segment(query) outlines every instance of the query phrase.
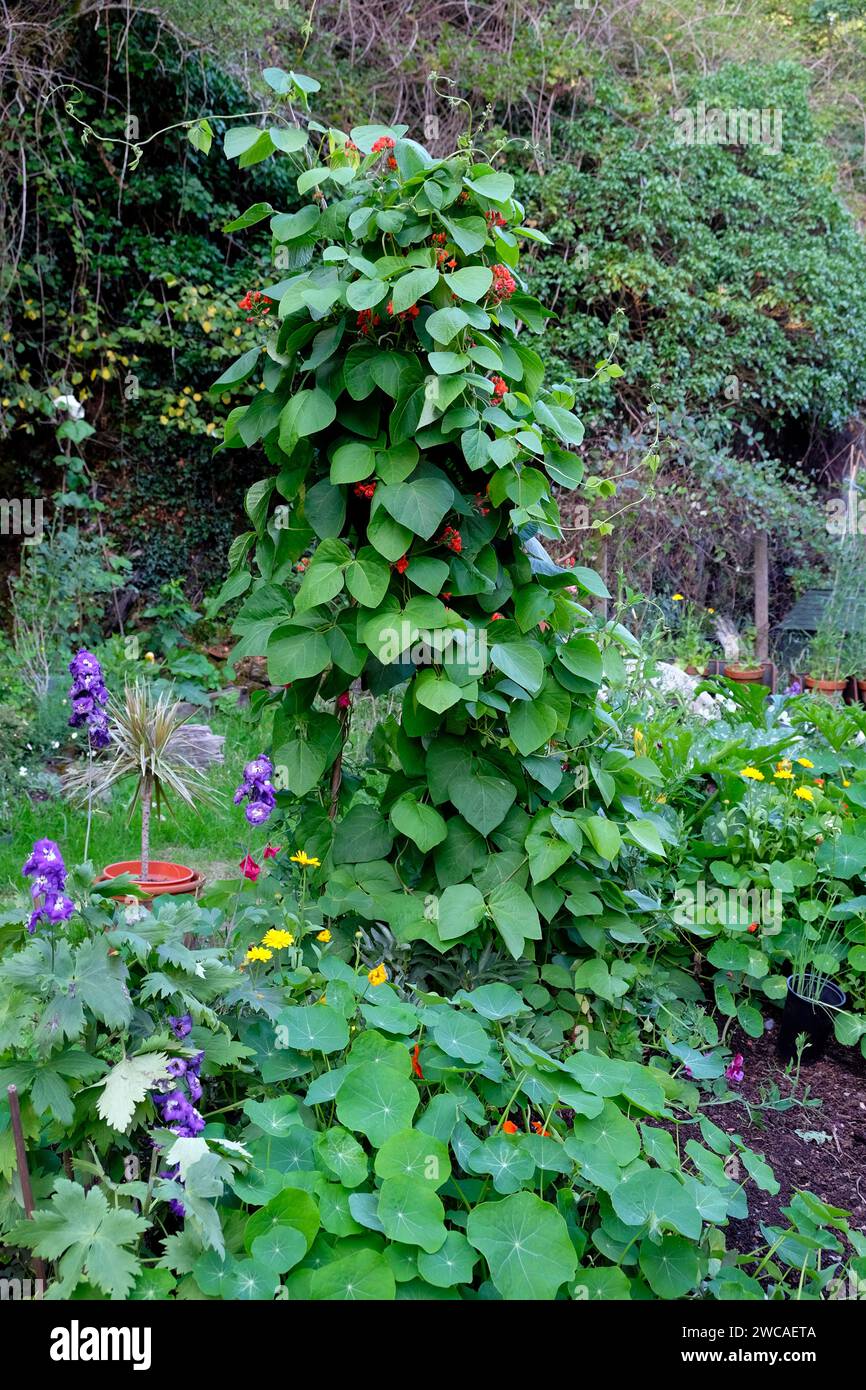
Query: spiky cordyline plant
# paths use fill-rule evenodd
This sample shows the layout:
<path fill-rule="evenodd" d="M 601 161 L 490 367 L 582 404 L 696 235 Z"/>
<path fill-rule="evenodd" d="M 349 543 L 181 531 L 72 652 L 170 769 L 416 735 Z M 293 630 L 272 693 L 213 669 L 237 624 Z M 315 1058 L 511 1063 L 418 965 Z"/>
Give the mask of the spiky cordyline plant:
<path fill-rule="evenodd" d="M 91 785 L 89 768 L 71 773 L 66 782 L 68 792 L 77 799 L 85 798 L 90 790 L 98 796 L 129 776 L 136 779 L 129 814 L 131 820 L 137 803 L 141 802 L 141 879 L 147 879 L 150 865 L 150 825 L 151 809 L 154 804 L 158 813 L 171 792 L 194 809 L 197 801 L 217 802 L 220 796 L 207 782 L 205 773 L 212 763 L 223 761 L 223 736 L 214 734 L 207 725 L 190 724 L 179 703 L 166 691 L 156 696 L 148 683 L 136 682 L 125 687 L 122 700 L 111 699 L 108 709 L 111 735 L 110 754 L 100 762 Z"/>

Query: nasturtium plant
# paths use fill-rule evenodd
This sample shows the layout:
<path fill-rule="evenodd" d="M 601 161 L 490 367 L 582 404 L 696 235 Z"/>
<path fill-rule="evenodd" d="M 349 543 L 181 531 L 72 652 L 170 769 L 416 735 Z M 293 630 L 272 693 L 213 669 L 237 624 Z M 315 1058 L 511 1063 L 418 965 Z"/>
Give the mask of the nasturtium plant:
<path fill-rule="evenodd" d="M 228 132 L 225 152 L 242 163 L 271 157 L 295 160 L 303 207 L 287 214 L 256 203 L 231 229 L 269 221 L 274 262 L 285 274 L 244 301 L 264 336 L 258 355 L 245 353 L 214 386 L 241 388 L 218 449 L 261 446 L 270 470 L 246 495 L 251 529 L 233 542 L 222 600 L 241 598 L 234 658 L 266 652 L 270 679 L 285 691 L 258 706 L 274 705 L 273 755 L 285 804 L 316 859 L 326 914 L 386 923 L 397 942 L 445 951 L 491 941 L 515 959 L 532 954 L 548 928 L 572 928 L 583 915 L 578 851 L 590 884 L 608 877 L 625 844 L 663 858 L 666 850 L 654 825 L 640 811 L 640 791 L 654 764 L 635 770 L 616 752 L 617 727 L 596 709 L 607 654 L 634 645 L 625 629 L 602 621 L 587 603 L 610 595 L 594 570 L 555 565 L 543 546 L 562 537 L 556 492 L 580 485 L 582 429 L 572 388 L 547 379 L 536 341 L 551 313 L 526 291 L 520 268 L 520 244 L 544 236 L 526 223 L 511 177 L 464 140 L 450 157 L 434 158 L 399 126 L 359 126 L 347 134 L 306 118 L 306 79 L 286 73 L 272 127 Z M 345 760 L 355 682 L 376 696 L 403 685 L 400 715 L 377 728 L 367 765 Z M 585 983 L 609 1000 L 627 987 L 606 970 Z M 621 891 L 612 887 L 607 906 L 624 909 Z"/>

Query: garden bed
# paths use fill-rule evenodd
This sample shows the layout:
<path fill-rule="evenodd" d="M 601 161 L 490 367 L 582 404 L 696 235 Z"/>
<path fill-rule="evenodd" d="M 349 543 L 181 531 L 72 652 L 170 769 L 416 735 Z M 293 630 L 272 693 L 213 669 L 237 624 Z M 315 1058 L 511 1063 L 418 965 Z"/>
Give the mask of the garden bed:
<path fill-rule="evenodd" d="M 764 1153 L 781 1187 L 776 1195 L 751 1188 L 749 1218 L 730 1222 L 730 1244 L 745 1254 L 762 1246 L 761 1225 L 785 1224 L 781 1211 L 798 1189 L 806 1188 L 832 1206 L 848 1210 L 852 1227 L 866 1230 L 866 1061 L 857 1051 L 830 1043 L 826 1057 L 802 1068 L 798 1085 L 784 1070 L 774 1051 L 778 1024 L 756 1041 L 741 1035 L 732 1039 L 733 1047 L 744 1056 L 745 1077 L 739 1088 L 745 1100 L 755 1105 L 763 1103 L 775 1085 L 783 1098 L 820 1100 L 820 1106 L 754 1110 L 750 1120 L 741 1107 L 729 1104 L 710 1110 L 713 1120 L 728 1133 L 738 1133 L 749 1146 Z M 825 1141 L 805 1140 L 797 1131 L 829 1135 Z"/>

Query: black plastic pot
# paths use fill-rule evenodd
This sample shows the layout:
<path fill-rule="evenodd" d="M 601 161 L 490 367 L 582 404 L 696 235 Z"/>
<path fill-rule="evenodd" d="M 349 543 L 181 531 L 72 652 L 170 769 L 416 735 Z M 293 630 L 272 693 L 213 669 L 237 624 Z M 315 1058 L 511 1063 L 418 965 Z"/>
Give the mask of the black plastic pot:
<path fill-rule="evenodd" d="M 834 1013 L 846 1004 L 846 994 L 834 983 L 828 980 L 823 986 L 819 1001 L 796 992 L 793 975 L 787 979 L 787 994 L 783 1012 L 778 1042 L 779 1055 L 786 1061 L 795 1060 L 797 1051 L 796 1039 L 799 1034 L 807 1034 L 808 1042 L 802 1054 L 802 1063 L 811 1063 L 823 1056 L 833 1025 Z M 814 977 L 806 975 L 807 982 Z"/>

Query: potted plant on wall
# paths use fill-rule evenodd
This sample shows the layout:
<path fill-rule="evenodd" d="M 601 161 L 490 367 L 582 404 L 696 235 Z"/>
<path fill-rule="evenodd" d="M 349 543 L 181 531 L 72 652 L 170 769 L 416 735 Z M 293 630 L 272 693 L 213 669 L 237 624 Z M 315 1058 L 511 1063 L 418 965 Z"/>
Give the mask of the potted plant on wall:
<path fill-rule="evenodd" d="M 705 631 L 705 616 L 695 603 L 687 602 L 682 605 L 679 615 L 679 624 L 673 635 L 674 664 L 683 669 L 690 675 L 704 675 L 706 666 L 713 656 L 711 644 Z"/>
<path fill-rule="evenodd" d="M 75 799 L 97 798 L 127 778 L 135 780 L 129 815 L 130 820 L 137 805 L 141 808 L 140 857 L 107 865 L 100 876 L 103 880 L 129 874 L 148 896 L 196 891 L 202 880 L 190 866 L 151 858 L 152 811 L 159 817 L 163 805 L 170 806 L 169 798 L 172 794 L 189 806 L 218 799 L 205 776 L 212 763 L 223 761 L 223 736 L 214 734 L 207 725 L 191 725 L 181 705 L 167 692 L 156 695 L 148 684 L 140 681 L 125 688 L 122 701 L 109 701 L 111 752 L 92 774 L 90 768 L 74 772 L 67 780 L 67 789 Z"/>
<path fill-rule="evenodd" d="M 842 669 L 846 662 L 845 638 L 842 632 L 831 619 L 824 617 L 806 651 L 807 674 L 804 679 L 807 688 L 829 696 L 845 689 L 848 672 Z"/>
<path fill-rule="evenodd" d="M 724 674 L 727 678 L 744 683 L 760 683 L 763 675 L 764 667 L 756 655 L 756 637 L 754 627 L 747 627 L 737 636 L 737 657 L 724 667 Z"/>

